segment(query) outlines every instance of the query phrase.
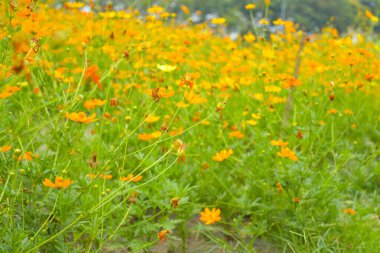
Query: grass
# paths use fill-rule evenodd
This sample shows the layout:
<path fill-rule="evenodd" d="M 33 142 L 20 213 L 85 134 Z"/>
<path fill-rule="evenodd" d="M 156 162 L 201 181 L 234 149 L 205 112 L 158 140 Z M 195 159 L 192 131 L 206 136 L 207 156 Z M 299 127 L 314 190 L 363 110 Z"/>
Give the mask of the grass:
<path fill-rule="evenodd" d="M 242 38 L 234 41 L 225 36 L 223 25 L 179 23 L 161 8 L 148 9 L 148 16 L 143 18 L 132 8 L 124 12 L 104 12 L 84 13 L 68 5 L 62 9 L 55 9 L 41 3 L 17 4 L 13 7 L 7 2 L 1 4 L 0 55 L 0 252 L 154 252 L 160 250 L 191 252 L 203 247 L 202 252 L 375 252 L 380 242 L 378 188 L 380 180 L 379 157 L 379 45 L 367 34 L 354 44 L 351 35 L 339 36 L 334 28 L 328 27 L 320 34 L 304 35 L 290 22 L 283 23 L 286 31 L 246 41 Z M 205 208 L 221 210 L 220 218 L 206 225 L 203 219 Z M 84 117 L 71 113 L 86 113 Z M 167 231 L 166 238 L 159 231 Z"/>

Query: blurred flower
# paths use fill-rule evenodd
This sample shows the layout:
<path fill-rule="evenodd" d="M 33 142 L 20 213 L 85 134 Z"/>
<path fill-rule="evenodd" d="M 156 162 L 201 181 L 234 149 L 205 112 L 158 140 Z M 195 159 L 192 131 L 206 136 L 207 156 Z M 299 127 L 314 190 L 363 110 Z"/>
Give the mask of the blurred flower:
<path fill-rule="evenodd" d="M 182 5 L 180 7 L 183 12 L 187 15 L 190 15 L 190 11 L 189 10 L 186 6 Z"/>
<path fill-rule="evenodd" d="M 282 147 L 280 152 L 277 152 L 278 156 L 287 158 L 293 161 L 298 161 L 298 157 L 296 156 L 295 152 L 294 152 L 288 148 L 286 147 Z"/>
<path fill-rule="evenodd" d="M 222 25 L 226 23 L 226 19 L 224 18 L 213 18 L 211 21 L 212 24 L 218 25 Z"/>
<path fill-rule="evenodd" d="M 111 98 L 110 101 L 110 105 L 111 107 L 115 107 L 116 108 L 119 104 L 119 102 L 117 98 Z"/>
<path fill-rule="evenodd" d="M 165 72 L 170 72 L 174 71 L 177 67 L 176 65 L 163 65 L 157 64 L 157 68 L 162 71 Z"/>
<path fill-rule="evenodd" d="M 101 83 L 100 82 L 100 77 L 97 73 L 97 72 L 99 68 L 96 66 L 91 66 L 85 69 L 84 77 L 88 80 L 90 80 L 97 84 L 98 88 L 101 89 L 102 87 Z"/>
<path fill-rule="evenodd" d="M 93 109 L 97 106 L 101 106 L 105 104 L 106 102 L 105 100 L 95 99 L 91 99 L 86 101 L 85 101 L 84 105 L 86 109 Z"/>
<path fill-rule="evenodd" d="M 65 8 L 70 9 L 79 9 L 83 7 L 84 7 L 84 3 L 80 2 L 65 2 L 64 5 Z"/>
<path fill-rule="evenodd" d="M 247 4 L 246 6 L 245 4 L 245 9 L 248 10 L 252 10 L 256 8 L 256 5 L 254 4 Z"/>
<path fill-rule="evenodd" d="M 141 133 L 143 134 L 138 134 L 138 138 L 139 140 L 148 141 L 154 139 L 160 138 L 162 133 L 160 131 L 156 131 L 154 132 L 153 132 L 149 134 Z"/>
<path fill-rule="evenodd" d="M 159 120 L 160 118 L 160 117 L 153 114 L 150 115 L 145 118 L 145 122 L 149 123 L 153 123 Z"/>
<path fill-rule="evenodd" d="M 103 173 L 96 175 L 98 174 L 96 174 L 91 173 L 87 175 L 89 178 L 94 179 L 112 179 L 113 176 L 110 174 L 104 174 L 106 175 L 102 174 Z"/>
<path fill-rule="evenodd" d="M 355 215 L 357 212 L 351 208 L 346 208 L 348 209 L 344 209 L 343 212 L 350 215 Z"/>
<path fill-rule="evenodd" d="M 163 242 L 167 240 L 167 235 L 170 234 L 170 230 L 166 229 L 161 231 L 158 233 L 158 236 L 159 240 Z"/>
<path fill-rule="evenodd" d="M 368 10 L 366 10 L 365 13 L 366 17 L 370 19 L 372 23 L 373 22 L 375 24 L 377 24 L 379 22 L 379 18 L 373 14 Z"/>
<path fill-rule="evenodd" d="M 237 130 L 238 131 L 234 131 L 229 133 L 229 137 L 233 138 L 234 137 L 239 138 L 237 139 L 241 139 L 244 138 L 244 134 Z"/>
<path fill-rule="evenodd" d="M 276 186 L 278 193 L 282 193 L 283 191 L 283 187 L 279 181 L 277 184 L 276 182 Z"/>
<path fill-rule="evenodd" d="M 300 203 L 301 200 L 300 197 L 294 197 L 293 200 L 294 203 Z"/>
<path fill-rule="evenodd" d="M 141 181 L 143 177 L 142 175 L 134 176 L 133 174 L 129 174 L 126 178 L 125 176 L 120 178 L 120 181 L 122 181 L 131 182 L 129 181 L 137 182 Z"/>
<path fill-rule="evenodd" d="M 288 145 L 288 142 L 284 142 L 281 140 L 272 140 L 271 143 L 272 146 L 277 146 L 284 147 Z"/>
<path fill-rule="evenodd" d="M 25 152 L 20 156 L 18 157 L 18 161 L 26 160 L 28 161 L 32 161 L 33 159 L 33 153 L 31 151 L 27 151 Z"/>
<path fill-rule="evenodd" d="M 178 158 L 178 163 L 182 162 L 181 161 L 181 159 L 184 163 L 186 161 L 185 152 L 186 148 L 186 144 L 179 139 L 178 139 L 173 143 L 172 147 L 174 151 L 175 151 Z"/>
<path fill-rule="evenodd" d="M 207 208 L 202 212 L 200 214 L 200 220 L 206 224 L 207 225 L 208 225 L 212 224 L 221 220 L 220 213 L 221 215 L 221 211 L 220 209 L 212 208 L 211 212 L 209 208 Z"/>
<path fill-rule="evenodd" d="M 0 147 L 0 153 L 4 153 L 10 150 L 12 147 L 8 145 L 3 145 L 5 146 Z"/>
<path fill-rule="evenodd" d="M 190 87 L 190 89 L 192 89 L 194 84 L 194 78 L 192 73 L 186 73 L 184 77 L 181 81 L 179 86 L 182 87 L 180 86 L 184 86 L 186 85 Z"/>
<path fill-rule="evenodd" d="M 68 178 L 69 179 L 64 179 L 61 177 L 56 177 L 54 183 L 50 181 L 51 180 L 45 178 L 44 182 L 43 180 L 43 185 L 47 187 L 57 189 L 61 189 L 66 188 L 72 184 L 73 182 L 72 180 Z"/>
<path fill-rule="evenodd" d="M 6 98 L 11 96 L 16 92 L 22 89 L 18 88 L 20 87 L 14 86 L 6 86 L 0 93 L 0 99 Z"/>
<path fill-rule="evenodd" d="M 259 20 L 259 24 L 262 25 L 269 25 L 269 21 L 267 19 L 263 18 L 264 19 Z"/>
<path fill-rule="evenodd" d="M 229 157 L 234 153 L 232 149 L 226 150 L 227 149 L 223 149 L 223 150 L 219 152 L 214 156 L 212 158 L 214 161 L 221 162 L 225 160 Z"/>
<path fill-rule="evenodd" d="M 170 202 L 170 203 L 173 208 L 177 208 L 179 204 L 180 198 L 176 197 L 175 197 L 171 199 Z"/>
<path fill-rule="evenodd" d="M 248 33 L 243 36 L 246 42 L 247 41 L 249 43 L 253 43 L 256 39 L 255 35 L 254 35 L 250 32 Z"/>
<path fill-rule="evenodd" d="M 96 114 L 93 114 L 90 116 L 88 118 L 84 112 L 80 112 L 78 113 L 74 112 L 72 113 L 66 113 L 65 116 L 70 120 L 81 123 L 88 124 L 96 120 Z"/>

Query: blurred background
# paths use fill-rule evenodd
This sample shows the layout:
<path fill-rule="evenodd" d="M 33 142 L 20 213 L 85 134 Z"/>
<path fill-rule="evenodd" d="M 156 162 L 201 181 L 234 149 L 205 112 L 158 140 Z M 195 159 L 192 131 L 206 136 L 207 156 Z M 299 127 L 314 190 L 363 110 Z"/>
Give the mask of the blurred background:
<path fill-rule="evenodd" d="M 300 28 L 308 32 L 319 32 L 323 26 L 331 25 L 337 28 L 339 32 L 344 33 L 348 31 L 355 31 L 364 32 L 367 30 L 378 32 L 380 31 L 380 23 L 377 17 L 380 15 L 380 0 L 250 0 L 155 0 L 93 0 L 99 6 L 111 6 L 115 10 L 122 10 L 132 7 L 138 9 L 143 16 L 146 12 L 147 8 L 156 5 L 163 7 L 168 11 L 176 13 L 178 21 L 185 21 L 190 18 L 195 23 L 207 21 L 217 17 L 222 17 L 226 19 L 227 28 L 230 33 L 246 33 L 250 28 L 250 16 L 249 11 L 244 8 L 246 4 L 255 4 L 255 8 L 253 12 L 254 21 L 258 23 L 264 17 L 267 12 L 267 20 L 272 21 L 281 18 L 285 20 L 290 20 L 299 24 Z M 185 6 L 190 10 L 190 15 L 186 15 L 180 7 Z M 265 2 L 270 3 L 267 10 Z M 61 3 L 64 1 L 56 1 L 56 3 Z M 91 1 L 87 0 L 84 3 Z"/>

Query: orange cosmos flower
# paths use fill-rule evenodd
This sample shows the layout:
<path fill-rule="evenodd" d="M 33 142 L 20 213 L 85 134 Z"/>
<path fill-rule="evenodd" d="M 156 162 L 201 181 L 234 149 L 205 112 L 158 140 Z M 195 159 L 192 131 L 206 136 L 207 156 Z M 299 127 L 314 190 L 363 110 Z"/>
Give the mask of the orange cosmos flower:
<path fill-rule="evenodd" d="M 85 71 L 84 75 L 87 80 L 90 80 L 97 84 L 98 88 L 101 89 L 102 87 L 101 83 L 100 82 L 100 76 L 97 74 L 98 68 L 97 66 L 89 66 Z"/>
<path fill-rule="evenodd" d="M 22 153 L 22 155 L 18 157 L 18 161 L 26 160 L 28 161 L 32 161 L 33 159 L 33 153 L 31 151 L 27 151 L 26 153 L 25 151 L 23 155 Z"/>
<path fill-rule="evenodd" d="M 285 81 L 284 80 L 282 84 L 283 88 L 288 88 L 300 86 L 301 84 L 300 80 L 299 80 L 294 77 L 287 77 Z"/>
<path fill-rule="evenodd" d="M 300 197 L 294 197 L 293 200 L 294 203 L 300 203 L 301 200 Z"/>
<path fill-rule="evenodd" d="M 50 188 L 57 189 L 61 189 L 66 188 L 72 184 L 73 182 L 72 180 L 68 178 L 69 179 L 64 179 L 61 177 L 56 177 L 54 183 L 49 180 L 50 179 L 45 178 L 44 182 L 43 180 L 43 185 Z"/>
<path fill-rule="evenodd" d="M 298 158 L 293 151 L 286 147 L 282 147 L 280 152 L 277 152 L 278 156 L 288 158 L 293 161 L 298 161 Z"/>
<path fill-rule="evenodd" d="M 143 177 L 142 175 L 139 175 L 135 177 L 133 174 L 130 174 L 126 177 L 122 177 L 121 176 L 120 181 L 124 181 L 131 182 L 129 181 L 137 182 L 141 181 Z"/>
<path fill-rule="evenodd" d="M 162 133 L 159 131 L 155 131 L 155 132 L 148 134 L 142 133 L 144 134 L 138 134 L 138 138 L 139 140 L 148 141 L 154 139 L 160 138 Z"/>
<path fill-rule="evenodd" d="M 212 224 L 221 220 L 220 213 L 221 215 L 221 211 L 220 209 L 212 208 L 211 212 L 209 208 L 207 208 L 202 212 L 200 214 L 200 220 L 206 224 L 207 225 L 208 225 Z"/>
<path fill-rule="evenodd" d="M 161 99 L 161 95 L 159 94 L 160 88 L 154 88 L 156 89 L 152 89 L 151 92 L 151 96 L 155 102 L 156 103 Z"/>
<path fill-rule="evenodd" d="M 6 145 L 1 147 L 0 148 L 0 153 L 4 153 L 10 150 L 12 147 L 8 145 Z"/>
<path fill-rule="evenodd" d="M 296 135 L 296 136 L 298 139 L 302 139 L 303 137 L 303 133 L 300 131 L 298 131 Z"/>
<path fill-rule="evenodd" d="M 183 6 L 180 6 L 182 11 L 187 15 L 190 15 L 190 11 L 186 6 L 182 5 Z"/>
<path fill-rule="evenodd" d="M 101 106 L 105 104 L 106 102 L 105 100 L 95 99 L 89 99 L 91 100 L 87 100 L 84 104 L 85 108 L 88 109 L 93 109 L 97 106 Z"/>
<path fill-rule="evenodd" d="M 184 77 L 181 81 L 179 86 L 184 86 L 186 85 L 190 87 L 190 89 L 192 89 L 194 84 L 194 78 L 192 73 L 186 73 Z"/>
<path fill-rule="evenodd" d="M 229 135 L 231 138 L 235 137 L 239 139 L 240 139 L 244 138 L 244 134 L 237 130 L 237 131 L 230 132 Z"/>
<path fill-rule="evenodd" d="M 352 115 L 353 113 L 353 111 L 349 109 L 345 109 L 343 113 L 347 115 Z"/>
<path fill-rule="evenodd" d="M 161 99 L 161 97 L 163 98 L 167 98 L 171 97 L 175 95 L 175 91 L 171 88 L 170 87 L 166 88 L 156 88 L 159 89 L 158 95 Z"/>
<path fill-rule="evenodd" d="M 365 75 L 365 79 L 370 82 L 374 79 L 374 75 L 369 73 L 368 73 L 366 74 Z"/>
<path fill-rule="evenodd" d="M 373 14 L 368 10 L 366 10 L 365 13 L 366 17 L 370 19 L 374 24 L 375 22 L 375 24 L 379 22 L 379 18 Z"/>
<path fill-rule="evenodd" d="M 67 113 L 65 114 L 66 118 L 67 118 L 73 121 L 81 123 L 88 124 L 91 122 L 95 121 L 96 114 L 93 114 L 90 116 L 88 118 L 84 112 L 80 112 L 78 113 L 74 112 L 72 113 Z"/>
<path fill-rule="evenodd" d="M 98 175 L 91 173 L 87 175 L 89 178 L 94 179 L 96 178 L 101 179 L 101 178 L 106 179 L 112 179 L 113 176 L 110 174 L 105 174 L 107 175 L 101 174 Z"/>
<path fill-rule="evenodd" d="M 276 185 L 276 186 L 278 193 L 282 193 L 283 191 L 283 187 L 281 183 L 279 181 Z"/>
<path fill-rule="evenodd" d="M 20 90 L 20 88 L 16 86 L 8 86 L 4 88 L 0 93 L 0 99 L 2 99 L 7 98 L 11 96 L 16 92 Z"/>
<path fill-rule="evenodd" d="M 271 143 L 272 146 L 277 146 L 284 147 L 288 145 L 288 142 L 284 142 L 281 140 L 272 140 Z"/>
<path fill-rule="evenodd" d="M 170 202 L 170 203 L 173 208 L 177 208 L 179 204 L 180 198 L 176 197 L 175 197 L 171 199 Z"/>
<path fill-rule="evenodd" d="M 116 98 L 112 98 L 111 97 L 110 102 L 111 107 L 116 107 L 114 108 L 118 107 L 119 103 L 118 99 Z"/>
<path fill-rule="evenodd" d="M 167 229 L 160 231 L 158 234 L 158 236 L 159 240 L 163 242 L 167 240 L 167 235 L 170 234 L 170 230 L 168 229 Z"/>
<path fill-rule="evenodd" d="M 351 208 L 346 208 L 348 209 L 344 209 L 343 212 L 350 215 L 355 215 L 357 212 Z"/>
<path fill-rule="evenodd" d="M 215 161 L 220 162 L 225 160 L 234 153 L 232 149 L 227 150 L 225 149 L 224 149 L 218 153 L 214 156 L 211 158 Z"/>

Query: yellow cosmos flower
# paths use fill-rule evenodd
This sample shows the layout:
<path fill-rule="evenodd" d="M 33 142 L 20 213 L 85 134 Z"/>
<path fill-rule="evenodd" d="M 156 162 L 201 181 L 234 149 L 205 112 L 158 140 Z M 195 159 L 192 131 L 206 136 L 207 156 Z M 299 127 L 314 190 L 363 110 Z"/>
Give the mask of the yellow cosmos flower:
<path fill-rule="evenodd" d="M 256 39 L 256 38 L 251 32 L 245 35 L 244 36 L 244 40 L 248 42 L 249 43 L 253 43 Z"/>
<path fill-rule="evenodd" d="M 224 18 L 213 18 L 211 21 L 212 24 L 218 25 L 222 25 L 226 23 L 226 19 Z"/>
<path fill-rule="evenodd" d="M 247 120 L 246 123 L 253 126 L 257 125 L 257 121 L 253 119 L 249 120 Z"/>
<path fill-rule="evenodd" d="M 259 23 L 261 25 L 269 25 L 269 21 L 266 19 L 264 18 L 260 20 Z"/>
<path fill-rule="evenodd" d="M 246 6 L 245 4 L 245 9 L 248 10 L 252 10 L 256 8 L 256 5 L 254 4 L 247 4 Z"/>
<path fill-rule="evenodd" d="M 79 9 L 83 7 L 84 7 L 84 3 L 80 2 L 66 2 L 65 4 L 64 2 L 64 7 L 68 9 Z"/>
<path fill-rule="evenodd" d="M 151 115 L 150 115 L 145 118 L 145 122 L 149 123 L 153 123 L 159 120 L 160 118 L 159 116 Z"/>
<path fill-rule="evenodd" d="M 165 72 L 170 72 L 174 71 L 177 67 L 176 65 L 163 65 L 157 64 L 157 68 L 162 71 Z"/>

